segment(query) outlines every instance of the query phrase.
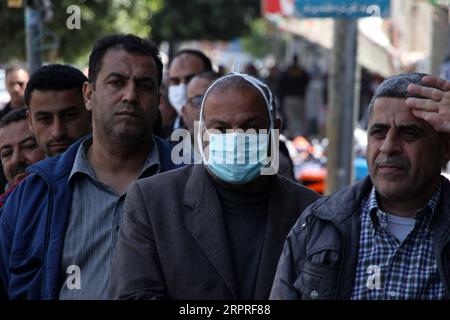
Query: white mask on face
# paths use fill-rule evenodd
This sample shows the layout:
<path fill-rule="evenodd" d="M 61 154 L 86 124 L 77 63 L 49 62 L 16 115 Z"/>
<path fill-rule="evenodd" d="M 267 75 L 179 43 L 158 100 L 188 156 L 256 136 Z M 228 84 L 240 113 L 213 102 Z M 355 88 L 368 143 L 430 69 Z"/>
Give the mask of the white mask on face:
<path fill-rule="evenodd" d="M 178 114 L 179 115 L 181 115 L 181 110 L 187 101 L 187 88 L 186 84 L 182 83 L 178 84 L 180 85 L 171 85 L 169 86 L 168 95 L 170 104 L 174 107 Z"/>

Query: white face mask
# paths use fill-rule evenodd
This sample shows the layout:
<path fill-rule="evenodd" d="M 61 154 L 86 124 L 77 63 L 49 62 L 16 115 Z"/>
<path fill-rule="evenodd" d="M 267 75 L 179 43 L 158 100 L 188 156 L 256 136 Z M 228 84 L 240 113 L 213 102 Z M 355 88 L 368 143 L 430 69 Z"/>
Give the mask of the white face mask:
<path fill-rule="evenodd" d="M 181 116 L 181 110 L 187 101 L 187 88 L 186 84 L 182 83 L 178 84 L 180 85 L 171 85 L 169 86 L 168 95 L 170 104 L 175 108 L 179 116 L 180 114 Z"/>

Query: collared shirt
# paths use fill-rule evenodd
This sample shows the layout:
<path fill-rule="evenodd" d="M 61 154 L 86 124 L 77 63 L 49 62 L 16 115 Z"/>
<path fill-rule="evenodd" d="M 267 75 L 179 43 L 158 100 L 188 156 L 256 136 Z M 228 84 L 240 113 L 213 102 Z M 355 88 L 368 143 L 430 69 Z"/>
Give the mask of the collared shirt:
<path fill-rule="evenodd" d="M 112 260 L 116 245 L 118 229 L 123 220 L 124 204 L 126 193 L 119 195 L 110 187 L 99 181 L 87 158 L 87 150 L 92 143 L 92 138 L 87 138 L 80 146 L 77 152 L 73 167 L 69 177 L 68 183 L 73 183 L 73 195 L 70 214 L 66 233 L 62 256 L 62 272 L 66 278 L 60 292 L 59 299 L 107 299 L 107 288 Z M 152 141 L 152 147 L 138 178 L 150 176 L 159 172 L 160 167 L 158 150 L 154 141 Z"/>
<path fill-rule="evenodd" d="M 444 284 L 440 278 L 436 263 L 436 259 L 433 249 L 433 218 L 439 212 L 436 212 L 441 192 L 440 186 L 424 208 L 416 212 L 415 225 L 410 234 L 401 242 L 387 230 L 388 219 L 387 214 L 379 209 L 377 201 L 375 188 L 372 189 L 368 197 L 363 201 L 361 211 L 361 228 L 356 275 L 351 300 L 382 300 L 391 299 L 395 300 L 414 299 L 443 299 L 446 293 Z"/>

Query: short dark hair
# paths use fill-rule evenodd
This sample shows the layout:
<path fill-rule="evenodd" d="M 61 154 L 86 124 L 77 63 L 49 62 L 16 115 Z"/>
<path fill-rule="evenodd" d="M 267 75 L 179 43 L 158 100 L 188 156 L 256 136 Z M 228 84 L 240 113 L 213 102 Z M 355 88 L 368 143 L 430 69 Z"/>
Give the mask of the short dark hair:
<path fill-rule="evenodd" d="M 33 73 L 30 78 L 25 89 L 24 100 L 25 98 L 25 103 L 29 108 L 32 92 L 35 90 L 52 90 L 57 91 L 68 90 L 76 88 L 80 90 L 80 94 L 82 94 L 83 83 L 87 81 L 87 77 L 79 70 L 69 65 L 57 64 L 50 64 L 40 68 Z"/>
<path fill-rule="evenodd" d="M 399 98 L 418 97 L 412 95 L 408 93 L 407 88 L 409 84 L 416 84 L 424 86 L 421 82 L 422 78 L 428 74 L 421 73 L 404 73 L 402 74 L 396 75 L 388 78 L 381 83 L 376 89 L 368 107 L 368 113 L 369 118 L 373 110 L 373 107 L 377 98 L 385 97 L 392 98 Z"/>
<path fill-rule="evenodd" d="M 101 69 L 102 61 L 103 57 L 108 49 L 113 48 L 122 49 L 130 53 L 138 53 L 150 56 L 153 58 L 158 70 L 158 85 L 161 85 L 163 66 L 158 49 L 154 43 L 131 34 L 112 34 L 99 39 L 96 43 L 89 57 L 89 80 L 94 86 L 100 69 Z"/>
<path fill-rule="evenodd" d="M 199 58 L 202 62 L 204 66 L 204 71 L 213 71 L 211 60 L 201 51 L 200 50 L 192 49 L 186 48 L 188 49 L 183 49 L 177 52 L 172 58 L 169 64 L 169 69 L 174 59 L 175 61 L 175 58 L 183 54 L 187 54 L 195 56 Z"/>
<path fill-rule="evenodd" d="M 26 112 L 27 112 L 27 108 L 26 107 L 22 107 L 20 108 L 14 109 L 10 111 L 1 119 L 0 124 L 0 128 L 3 128 L 14 122 L 16 122 L 27 119 Z"/>

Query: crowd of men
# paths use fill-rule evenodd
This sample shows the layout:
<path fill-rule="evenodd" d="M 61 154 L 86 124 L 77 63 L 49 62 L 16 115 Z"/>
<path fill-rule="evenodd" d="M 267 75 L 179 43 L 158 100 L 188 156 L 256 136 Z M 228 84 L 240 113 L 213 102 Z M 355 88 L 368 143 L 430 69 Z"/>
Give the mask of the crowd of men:
<path fill-rule="evenodd" d="M 278 138 L 282 125 L 273 93 L 267 85 L 255 77 L 244 73 L 216 74 L 209 58 L 199 50 L 184 49 L 175 54 L 165 73 L 157 47 L 151 42 L 133 35 L 115 34 L 98 39 L 90 53 L 88 76 L 68 65 L 54 64 L 44 66 L 29 76 L 23 68 L 16 66 L 6 69 L 6 80 L 11 99 L 0 115 L 0 154 L 5 182 L 0 200 L 0 299 L 233 299 L 242 300 L 289 299 L 450 299 L 450 182 L 441 175 L 441 169 L 450 159 L 450 82 L 423 74 L 407 73 L 390 77 L 378 87 L 369 106 L 367 159 L 369 174 L 366 178 L 331 195 L 321 196 L 296 182 L 292 174 L 292 165 Z M 291 111 L 291 121 L 301 126 L 302 121 Z M 299 110 L 304 108 L 293 99 L 289 103 Z"/>

